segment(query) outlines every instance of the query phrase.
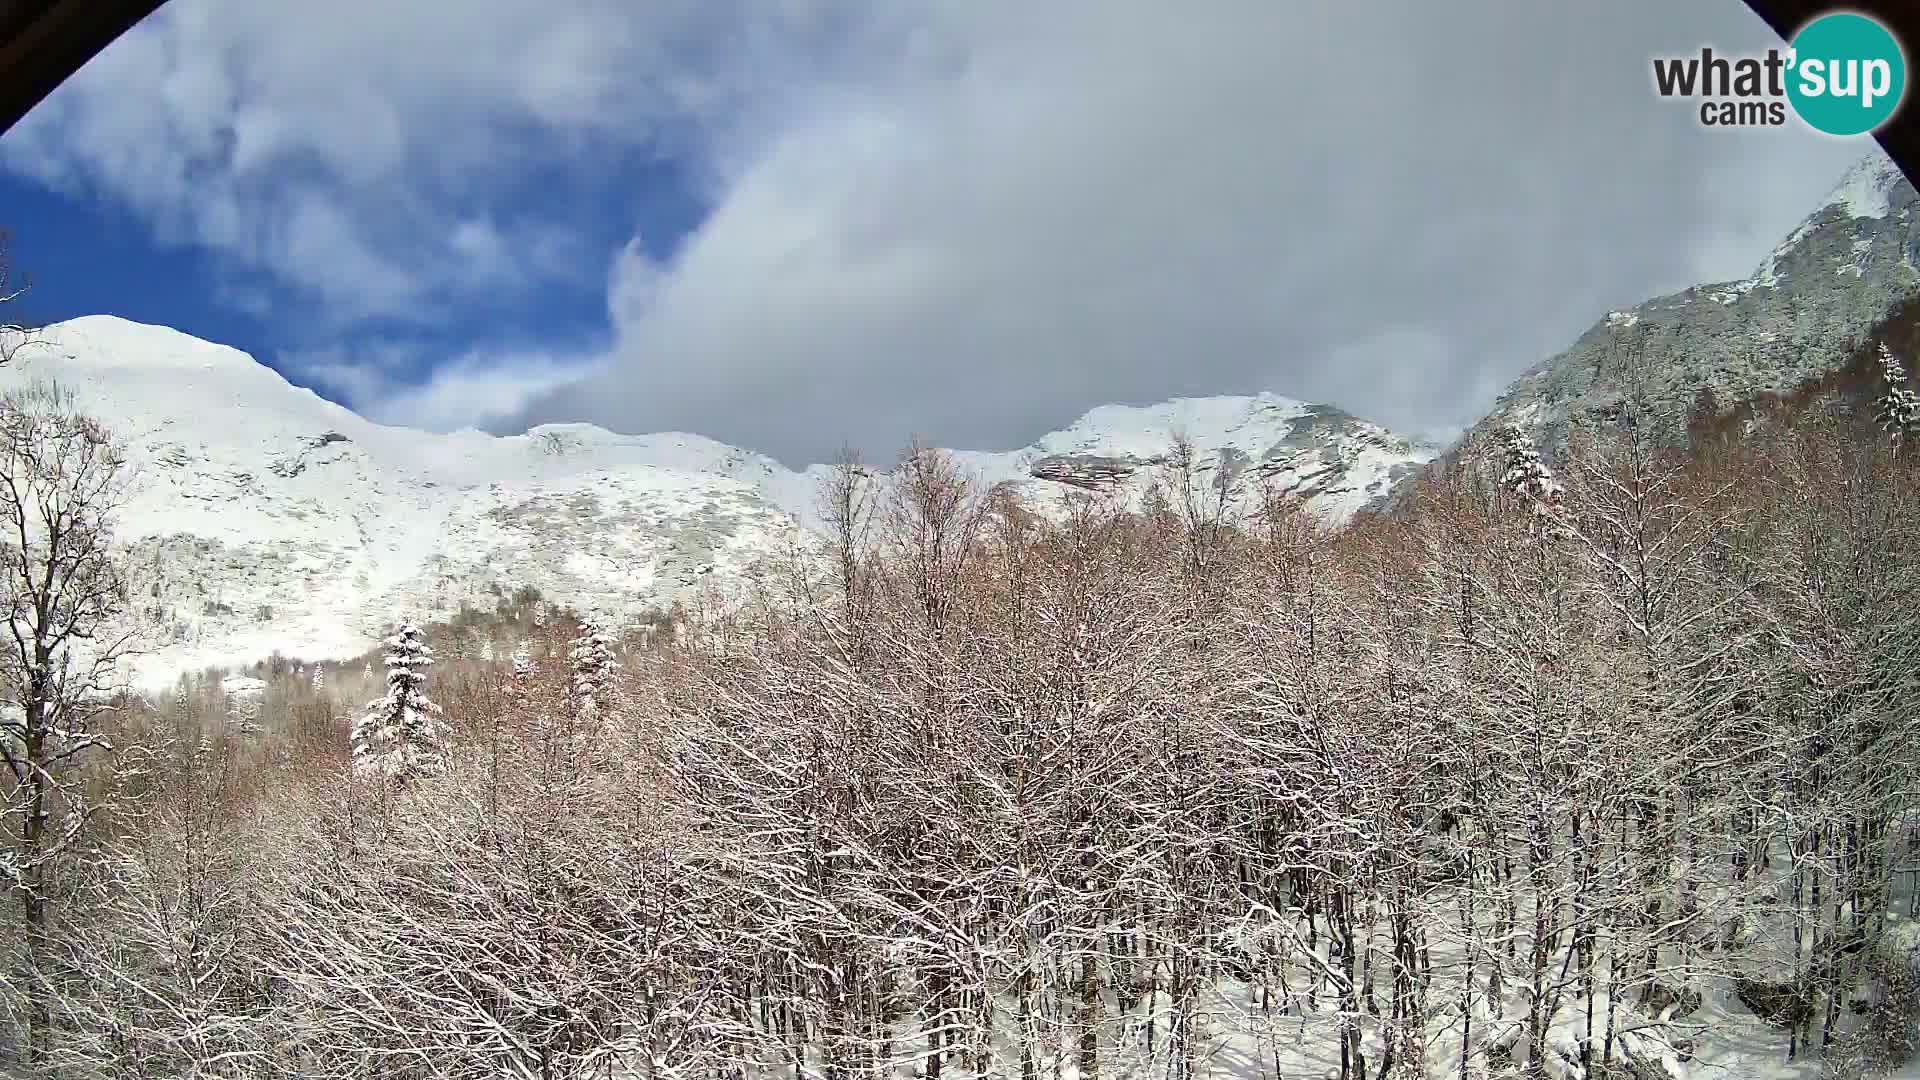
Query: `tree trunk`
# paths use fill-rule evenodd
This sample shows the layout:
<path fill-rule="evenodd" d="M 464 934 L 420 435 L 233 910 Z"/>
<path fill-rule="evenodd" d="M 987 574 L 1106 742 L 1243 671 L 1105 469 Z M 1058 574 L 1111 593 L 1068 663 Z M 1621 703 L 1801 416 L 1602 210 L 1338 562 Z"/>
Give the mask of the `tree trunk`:
<path fill-rule="evenodd" d="M 38 692 L 37 676 L 26 706 L 27 723 L 25 754 L 28 793 L 27 814 L 21 831 L 26 865 L 21 879 L 27 970 L 28 1063 L 31 1068 L 42 1067 L 51 1048 L 51 993 L 49 965 L 52 955 L 47 894 L 48 880 L 46 861 L 42 858 L 49 810 L 50 752 L 46 742 L 45 705 Z"/>

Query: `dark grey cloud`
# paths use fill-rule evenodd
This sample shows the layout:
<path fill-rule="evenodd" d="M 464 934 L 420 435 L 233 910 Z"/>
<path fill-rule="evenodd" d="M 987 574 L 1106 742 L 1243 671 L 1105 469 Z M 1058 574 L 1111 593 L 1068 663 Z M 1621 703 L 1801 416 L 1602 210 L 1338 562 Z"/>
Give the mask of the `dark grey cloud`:
<path fill-rule="evenodd" d="M 1797 129 L 1735 133 L 1703 129 L 1688 106 L 1653 96 L 1648 60 L 1656 54 L 1763 48 L 1777 39 L 1737 0 L 1563 4 L 1384 2 L 1332 5 L 1225 0 L 1197 7 L 1139 2 L 922 5 L 898 55 L 808 89 L 747 145 L 713 215 L 670 264 L 630 263 L 612 297 L 616 342 L 605 373 L 538 398 L 516 420 L 589 419 L 624 431 L 682 428 L 769 451 L 793 463 L 819 459 L 842 439 L 885 452 L 917 432 L 949 446 L 1016 447 L 1098 403 L 1264 390 L 1337 404 L 1404 430 L 1445 430 L 1472 421 L 1511 376 L 1564 345 L 1608 309 L 1692 283 L 1745 275 L 1866 147 Z"/>

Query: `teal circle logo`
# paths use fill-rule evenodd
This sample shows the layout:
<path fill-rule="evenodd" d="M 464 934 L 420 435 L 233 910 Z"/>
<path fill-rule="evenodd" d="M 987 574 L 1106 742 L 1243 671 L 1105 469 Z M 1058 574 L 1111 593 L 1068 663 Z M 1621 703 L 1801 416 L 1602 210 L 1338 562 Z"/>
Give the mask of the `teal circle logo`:
<path fill-rule="evenodd" d="M 1906 86 L 1906 60 L 1900 44 L 1886 27 L 1872 18 L 1847 11 L 1822 16 L 1806 24 L 1791 41 L 1787 95 L 1798 116 L 1815 129 L 1831 135 L 1848 136 L 1870 133 L 1890 118 L 1901 102 Z"/>

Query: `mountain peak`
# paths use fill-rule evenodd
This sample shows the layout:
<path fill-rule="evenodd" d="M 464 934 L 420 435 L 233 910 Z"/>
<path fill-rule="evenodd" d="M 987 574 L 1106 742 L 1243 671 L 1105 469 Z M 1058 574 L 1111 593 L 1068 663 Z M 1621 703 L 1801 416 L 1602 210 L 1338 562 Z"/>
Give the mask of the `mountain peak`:
<path fill-rule="evenodd" d="M 172 327 L 141 322 L 109 314 L 96 314 L 76 317 L 40 328 L 27 338 L 34 343 L 21 354 L 24 359 L 49 351 L 58 354 L 60 362 L 96 367 L 135 364 L 143 368 L 230 368 L 238 370 L 268 369 L 249 354 L 233 347 L 207 341 Z"/>
<path fill-rule="evenodd" d="M 1092 409 L 1067 428 L 1042 437 L 1015 458 L 1026 462 L 1025 478 L 1082 488 L 1123 487 L 1136 500 L 1144 495 L 1153 466 L 1165 461 L 1175 437 L 1187 438 L 1195 452 L 1194 467 L 1206 484 L 1231 484 L 1243 476 L 1292 497 L 1325 520 L 1338 522 L 1381 499 L 1401 477 L 1436 455 L 1438 447 L 1401 437 L 1336 407 L 1261 392 L 1256 395 L 1173 399 L 1149 405 L 1105 405 Z"/>
<path fill-rule="evenodd" d="M 613 621 L 744 582 L 755 563 L 780 554 L 818 518 L 819 465 L 796 473 L 759 454 L 691 433 L 622 434 L 591 424 L 551 423 L 511 437 L 468 431 L 440 434 L 375 424 L 286 380 L 245 353 L 174 330 L 110 316 L 90 316 L 47 327 L 37 347 L 0 371 L 0 389 L 53 377 L 127 443 L 137 485 L 115 532 L 144 569 L 146 594 L 133 619 L 147 652 L 129 674 L 148 684 L 199 666 L 254 662 L 274 650 L 305 657 L 354 655 L 382 635 L 396 610 L 426 620 L 470 606 L 486 609 L 512 589 L 530 585 L 557 602 Z M 1245 476 L 1286 491 L 1326 522 L 1341 522 L 1431 453 L 1336 408 L 1264 394 L 1096 407 L 1068 427 L 1012 452 L 952 451 L 963 466 L 987 485 L 1013 484 L 1043 511 L 1075 488 L 1104 488 L 1127 500 L 1143 497 L 1177 432 L 1192 439 L 1199 473 L 1223 484 Z"/>
<path fill-rule="evenodd" d="M 1828 224 L 1862 221 L 1881 222 L 1911 202 L 1912 188 L 1899 168 L 1877 145 L 1848 169 L 1820 203 L 1761 263 L 1750 278 L 1734 285 L 1737 290 L 1744 291 L 1757 286 L 1773 287 L 1778 284 L 1784 262 L 1814 234 Z"/>
<path fill-rule="evenodd" d="M 1920 288 L 1920 251 L 1911 232 L 1920 194 L 1890 159 L 1876 148 L 1847 169 L 1822 201 L 1744 281 L 1705 284 L 1607 313 L 1566 350 L 1535 365 L 1506 388 L 1491 412 L 1448 451 L 1453 457 L 1506 423 L 1517 423 L 1530 432 L 1546 456 L 1557 456 L 1574 428 L 1598 428 L 1622 422 L 1632 408 L 1627 401 L 1644 393 L 1650 413 L 1632 420 L 1674 445 L 1684 445 L 1691 411 L 1704 399 L 1726 408 L 1761 395 L 1785 393 L 1842 365 L 1880 319 Z"/>
<path fill-rule="evenodd" d="M 1820 206 L 1820 210 L 1838 206 L 1851 218 L 1883 218 L 1893 211 L 1893 190 L 1906 178 L 1898 167 L 1876 143 L 1872 150 L 1853 165 L 1834 187 Z"/>

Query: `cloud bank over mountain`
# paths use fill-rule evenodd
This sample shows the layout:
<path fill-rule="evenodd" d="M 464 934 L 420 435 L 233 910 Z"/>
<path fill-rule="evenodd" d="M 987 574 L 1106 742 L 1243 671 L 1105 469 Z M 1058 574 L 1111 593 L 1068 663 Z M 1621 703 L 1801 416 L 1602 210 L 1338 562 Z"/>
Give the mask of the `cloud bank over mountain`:
<path fill-rule="evenodd" d="M 1651 92 L 1648 58 L 1664 52 L 1763 47 L 1772 35 L 1735 0 L 1680 6 L 1643 0 L 1575 13 L 1548 5 L 1388 3 L 1311 8 L 1233 0 L 1201 17 L 1160 3 L 786 2 L 345 3 L 318 8 L 226 0 L 175 0 L 11 134 L 0 156 L 12 170 L 125 209 L 160 241 L 206 246 L 258 286 L 251 299 L 286 334 L 276 364 L 377 418 L 447 428 L 588 420 L 619 431 L 698 430 L 799 465 L 847 440 L 884 454 L 918 432 L 946 445 L 1018 446 L 1095 403 L 1267 390 L 1336 404 L 1404 431 L 1455 430 L 1482 411 L 1505 382 L 1612 307 L 1691 283 L 1744 274 L 1860 150 L 1801 130 L 1714 132 Z"/>

